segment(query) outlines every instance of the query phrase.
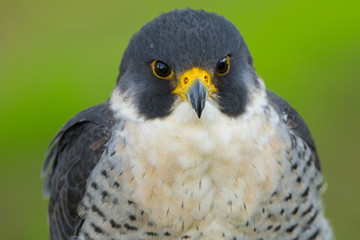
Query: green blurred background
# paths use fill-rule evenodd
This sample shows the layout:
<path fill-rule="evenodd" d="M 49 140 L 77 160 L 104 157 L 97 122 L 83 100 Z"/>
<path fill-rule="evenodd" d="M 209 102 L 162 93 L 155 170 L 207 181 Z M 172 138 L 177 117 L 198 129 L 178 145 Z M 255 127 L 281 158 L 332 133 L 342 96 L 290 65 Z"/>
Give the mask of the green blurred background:
<path fill-rule="evenodd" d="M 47 145 L 63 123 L 80 110 L 103 101 L 108 98 L 116 80 L 118 66 L 123 52 L 131 36 L 144 24 L 163 12 L 178 8 L 191 7 L 216 12 L 227 17 L 240 29 L 252 53 L 258 74 L 263 77 L 268 87 L 287 99 L 305 118 L 316 141 L 325 177 L 328 183 L 328 189 L 324 196 L 326 214 L 332 223 L 337 239 L 359 239 L 360 167 L 359 155 L 360 113 L 360 99 L 359 95 L 360 81 L 360 32 L 359 1 L 320 1 L 316 0 L 290 1 L 286 0 L 226 1 L 90 1 L 1 0 L 0 5 L 0 188 L 0 239 L 48 239 L 46 214 L 47 202 L 42 196 L 42 181 L 40 171 Z"/>

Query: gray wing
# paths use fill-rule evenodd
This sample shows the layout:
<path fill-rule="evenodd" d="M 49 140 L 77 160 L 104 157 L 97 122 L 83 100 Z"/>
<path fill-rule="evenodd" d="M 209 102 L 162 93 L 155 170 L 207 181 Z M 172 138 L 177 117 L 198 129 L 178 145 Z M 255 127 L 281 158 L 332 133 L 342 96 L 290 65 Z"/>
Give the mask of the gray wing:
<path fill-rule="evenodd" d="M 295 109 L 292 108 L 289 103 L 271 91 L 267 90 L 267 96 L 270 103 L 278 112 L 282 116 L 287 116 L 284 119 L 285 123 L 287 124 L 292 132 L 303 139 L 308 145 L 312 151 L 315 161 L 315 165 L 320 172 L 321 168 L 320 163 L 317 152 L 316 148 L 315 143 L 307 126 L 305 122 Z"/>
<path fill-rule="evenodd" d="M 112 112 L 109 108 L 109 103 L 105 102 L 85 110 L 79 113 L 72 118 L 63 126 L 49 145 L 48 153 L 43 165 L 42 174 L 47 176 L 44 185 L 44 196 L 50 196 L 48 208 L 48 214 L 50 229 L 50 239 L 54 240 L 63 239 L 70 239 L 78 234 L 83 221 L 80 217 L 77 212 L 78 205 L 82 199 L 86 188 L 86 182 L 91 172 L 100 159 L 101 156 L 106 149 L 106 144 L 111 136 L 111 130 L 114 123 Z"/>

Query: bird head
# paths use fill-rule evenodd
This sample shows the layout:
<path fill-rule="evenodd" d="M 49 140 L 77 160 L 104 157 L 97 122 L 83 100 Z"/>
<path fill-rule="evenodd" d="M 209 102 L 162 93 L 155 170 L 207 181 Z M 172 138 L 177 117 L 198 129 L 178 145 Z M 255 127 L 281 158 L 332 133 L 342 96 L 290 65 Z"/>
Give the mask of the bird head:
<path fill-rule="evenodd" d="M 194 116 L 200 118 L 209 101 L 222 113 L 230 117 L 237 117 L 244 112 L 252 92 L 259 84 L 253 65 L 253 61 L 248 49 L 241 35 L 235 26 L 222 16 L 200 10 L 184 9 L 186 10 L 175 10 L 161 15 L 145 25 L 133 36 L 123 55 L 116 87 L 112 97 L 114 104 L 120 105 L 125 103 L 132 108 L 132 113 L 145 119 L 166 118 L 179 106 L 185 102 L 192 107 Z"/>

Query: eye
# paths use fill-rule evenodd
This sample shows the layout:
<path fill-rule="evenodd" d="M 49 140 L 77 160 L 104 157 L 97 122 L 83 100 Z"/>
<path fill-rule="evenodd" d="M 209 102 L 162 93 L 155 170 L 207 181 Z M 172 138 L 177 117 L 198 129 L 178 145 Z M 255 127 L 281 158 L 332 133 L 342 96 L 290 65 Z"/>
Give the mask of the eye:
<path fill-rule="evenodd" d="M 230 61 L 228 56 L 225 56 L 225 57 L 218 61 L 216 67 L 216 71 L 219 75 L 223 75 L 227 74 L 230 68 Z"/>
<path fill-rule="evenodd" d="M 154 60 L 151 65 L 152 65 L 153 71 L 153 72 L 158 78 L 165 79 L 170 79 L 172 76 L 173 72 L 169 66 L 163 62 L 162 62 L 158 60 Z"/>

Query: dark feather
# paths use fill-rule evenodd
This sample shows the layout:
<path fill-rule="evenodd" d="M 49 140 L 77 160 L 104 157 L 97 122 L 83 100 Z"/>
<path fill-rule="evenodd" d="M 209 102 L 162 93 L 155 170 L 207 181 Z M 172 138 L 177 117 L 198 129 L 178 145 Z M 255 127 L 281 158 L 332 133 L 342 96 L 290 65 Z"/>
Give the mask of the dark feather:
<path fill-rule="evenodd" d="M 106 144 L 111 136 L 112 127 L 114 123 L 112 112 L 109 108 L 109 103 L 105 102 L 85 110 L 79 113 L 69 120 L 60 130 L 50 144 L 47 156 L 43 166 L 42 173 L 43 175 L 47 174 L 44 186 L 44 196 L 50 196 L 48 211 L 50 230 L 50 239 L 70 239 L 77 234 L 82 223 L 82 220 L 77 212 L 78 206 L 83 197 L 85 191 L 87 179 L 103 153 L 106 149 Z"/>
<path fill-rule="evenodd" d="M 303 118 L 299 115 L 295 109 L 293 109 L 289 103 L 271 91 L 267 90 L 267 96 L 269 100 L 271 105 L 277 110 L 280 115 L 287 115 L 286 123 L 292 131 L 295 134 L 303 139 L 308 145 L 312 151 L 315 161 L 315 165 L 318 170 L 321 170 L 320 162 L 318 156 L 316 148 L 315 143 L 307 126 Z"/>

